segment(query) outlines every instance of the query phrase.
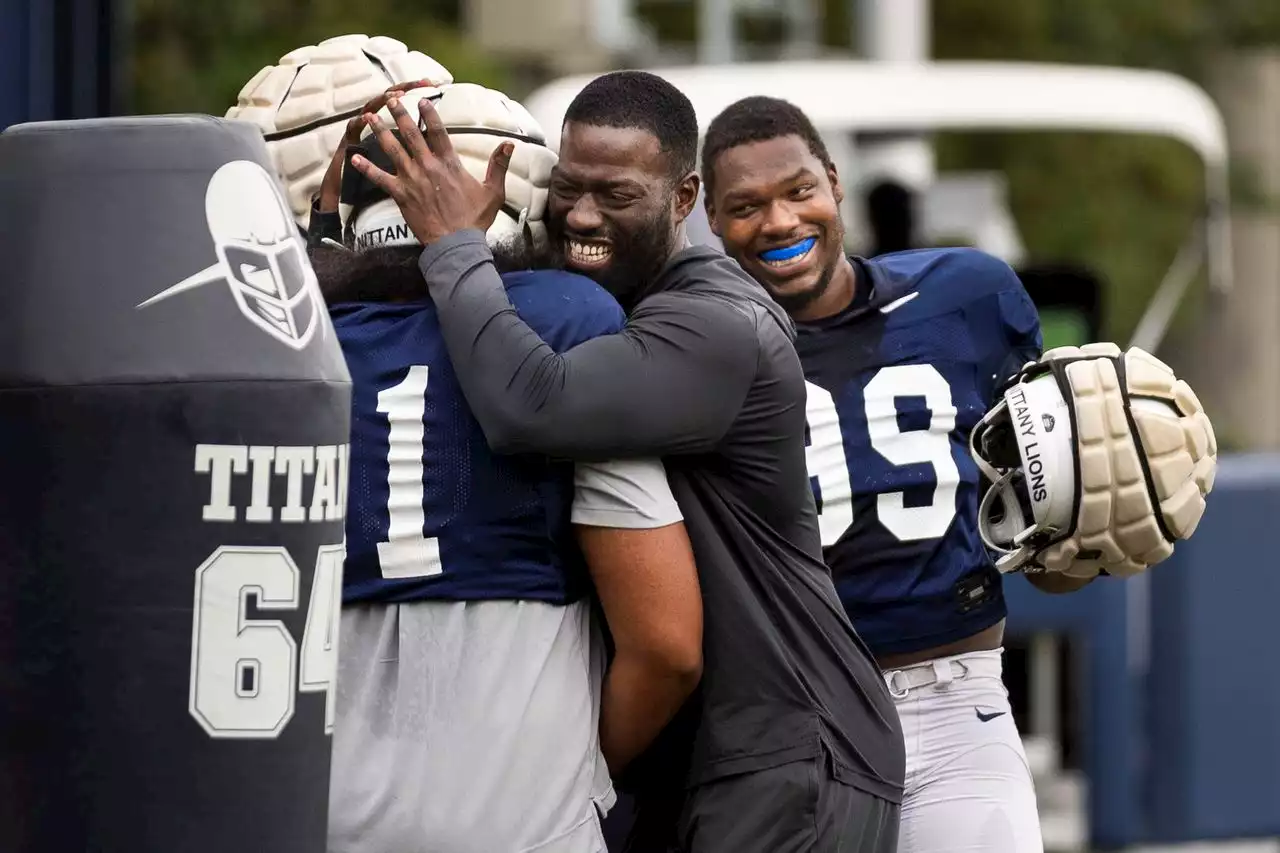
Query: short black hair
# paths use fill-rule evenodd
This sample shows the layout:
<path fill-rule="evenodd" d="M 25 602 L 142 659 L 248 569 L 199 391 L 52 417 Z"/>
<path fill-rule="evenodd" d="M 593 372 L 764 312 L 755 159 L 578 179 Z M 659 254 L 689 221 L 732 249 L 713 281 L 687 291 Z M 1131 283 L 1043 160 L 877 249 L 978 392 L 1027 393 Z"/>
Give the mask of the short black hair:
<path fill-rule="evenodd" d="M 673 179 L 679 179 L 696 169 L 698 130 L 696 112 L 688 97 L 668 81 L 656 75 L 640 71 L 616 71 L 595 78 L 574 99 L 566 111 L 565 122 L 617 128 L 637 128 L 653 134 L 670 161 Z"/>
<path fill-rule="evenodd" d="M 804 140 L 812 154 L 828 169 L 834 166 L 825 144 L 811 121 L 800 108 L 785 100 L 766 96 L 751 96 L 739 100 L 727 107 L 713 119 L 708 128 L 702 151 L 702 177 L 709 195 L 714 188 L 714 162 L 723 152 L 741 145 L 794 135 Z"/>

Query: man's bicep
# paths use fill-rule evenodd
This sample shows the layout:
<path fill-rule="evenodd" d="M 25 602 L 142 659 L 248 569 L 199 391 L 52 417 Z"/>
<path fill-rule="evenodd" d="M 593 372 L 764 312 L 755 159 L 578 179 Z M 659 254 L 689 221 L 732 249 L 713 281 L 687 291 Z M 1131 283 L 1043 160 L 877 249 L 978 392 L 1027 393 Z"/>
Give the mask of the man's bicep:
<path fill-rule="evenodd" d="M 997 295 L 997 301 L 1003 328 L 1008 344 L 1009 352 L 1006 358 L 1007 363 L 1018 362 L 1006 375 L 1010 375 L 1027 362 L 1038 360 L 1043 350 L 1043 339 L 1038 310 L 1019 279 L 1010 270 L 1008 287 Z"/>
<path fill-rule="evenodd" d="M 547 349 L 530 355 L 515 374 L 476 390 L 491 401 L 472 405 L 493 447 L 501 453 L 533 452 L 586 461 L 706 452 L 714 448 L 737 418 L 756 372 L 759 348 L 753 317 L 729 302 L 679 294 L 665 294 L 650 298 L 632 315 L 622 333 L 594 337 L 558 355 Z M 501 434 L 491 434 L 482 413 L 501 409 Z"/>
<path fill-rule="evenodd" d="M 615 639 L 618 633 L 652 637 L 655 632 L 687 637 L 686 630 L 701 629 L 701 603 L 691 546 L 681 513 L 670 488 L 662 461 L 654 459 L 640 460 L 618 460 L 602 463 L 579 463 L 576 467 L 572 519 L 588 567 Z"/>
<path fill-rule="evenodd" d="M 996 293 L 988 302 L 997 317 L 1000 336 L 997 344 L 990 349 L 991 356 L 983 363 L 984 383 L 990 386 L 986 389 L 987 403 L 994 404 L 1000 390 L 1010 377 L 1018 373 L 1025 364 L 1038 360 L 1041 356 L 1042 342 L 1038 312 L 1017 276 L 1010 269 L 1006 275 L 1010 280 L 1006 288 Z"/>
<path fill-rule="evenodd" d="M 701 640 L 701 599 L 691 545 L 660 460 L 629 460 L 578 464 L 572 518 L 585 559 L 615 643 L 636 649 L 681 651 L 696 656 Z"/>

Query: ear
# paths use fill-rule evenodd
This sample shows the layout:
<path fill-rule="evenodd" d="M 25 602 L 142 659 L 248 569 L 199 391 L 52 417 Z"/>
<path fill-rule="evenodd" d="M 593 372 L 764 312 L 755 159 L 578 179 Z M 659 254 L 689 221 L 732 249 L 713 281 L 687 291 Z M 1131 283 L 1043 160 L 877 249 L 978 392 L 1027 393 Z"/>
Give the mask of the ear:
<path fill-rule="evenodd" d="M 697 197 L 701 183 L 700 178 L 696 172 L 690 172 L 679 181 L 676 186 L 674 196 L 675 210 L 674 208 L 675 218 L 678 223 L 685 221 L 696 203 Z"/>
<path fill-rule="evenodd" d="M 704 196 L 704 207 L 708 223 L 713 233 L 717 237 L 722 237 L 721 229 L 716 217 L 716 209 L 711 193 L 708 191 Z"/>
<path fill-rule="evenodd" d="M 844 199 L 844 192 L 839 177 L 838 172 L 834 164 L 828 164 L 826 168 L 827 175 L 832 188 L 833 195 L 837 205 L 841 204 Z"/>

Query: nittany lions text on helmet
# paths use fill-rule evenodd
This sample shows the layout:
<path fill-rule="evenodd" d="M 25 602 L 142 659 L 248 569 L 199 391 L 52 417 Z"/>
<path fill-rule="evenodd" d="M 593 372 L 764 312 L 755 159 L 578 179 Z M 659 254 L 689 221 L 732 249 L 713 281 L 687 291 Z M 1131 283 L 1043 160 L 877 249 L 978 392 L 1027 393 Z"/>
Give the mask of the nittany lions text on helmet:
<path fill-rule="evenodd" d="M 1021 370 L 971 435 L 972 456 L 994 484 L 983 498 L 979 528 L 986 544 L 1003 555 L 997 564 L 1001 571 L 1048 571 L 1078 577 L 1135 575 L 1171 556 L 1175 542 L 1192 536 L 1202 516 L 1215 478 L 1217 447 L 1213 428 L 1193 390 L 1162 362 L 1137 347 L 1124 352 L 1111 342 L 1054 349 Z"/>
<path fill-rule="evenodd" d="M 452 75 L 440 63 L 392 38 L 351 33 L 289 51 L 276 65 L 263 67 L 240 91 L 236 105 L 228 110 L 225 117 L 252 122 L 262 130 L 276 169 L 285 185 L 293 216 L 305 227 L 313 194 L 319 190 L 326 168 L 338 146 L 347 121 L 357 116 L 365 103 L 396 84 L 424 80 L 440 85 L 452 82 Z"/>
<path fill-rule="evenodd" d="M 547 234 L 544 222 L 551 174 L 558 157 L 547 145 L 543 129 L 522 105 L 498 91 L 467 82 L 408 91 L 400 101 L 410 115 L 417 115 L 419 101 L 430 97 L 450 137 L 451 144 L 466 170 L 483 181 L 494 150 L 505 141 L 515 143 L 506 177 L 505 203 L 487 234 L 490 245 L 523 241 L 538 252 L 546 248 Z M 357 251 L 382 245 L 412 245 L 417 243 L 395 203 L 379 188 L 358 176 L 344 183 L 343 202 L 339 209 L 354 246 Z M 394 166 L 366 128 L 360 152 L 384 170 L 394 174 Z M 385 107 L 378 116 L 390 127 L 394 127 L 394 119 Z"/>

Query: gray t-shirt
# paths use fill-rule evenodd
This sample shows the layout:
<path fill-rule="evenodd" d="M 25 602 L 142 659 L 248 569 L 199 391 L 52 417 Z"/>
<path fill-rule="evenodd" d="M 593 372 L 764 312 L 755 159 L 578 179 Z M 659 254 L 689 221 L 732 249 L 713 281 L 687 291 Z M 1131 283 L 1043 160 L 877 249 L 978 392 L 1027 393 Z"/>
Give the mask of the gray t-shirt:
<path fill-rule="evenodd" d="M 657 763 L 669 774 L 674 759 L 685 759 L 689 785 L 830 753 L 837 777 L 861 789 L 898 803 L 902 795 L 905 759 L 901 725 L 879 670 L 845 615 L 822 557 L 815 510 L 805 463 L 805 385 L 788 317 L 736 263 L 707 247 L 691 247 L 673 257 L 634 308 L 622 333 L 597 337 L 559 355 L 519 318 L 509 301 L 482 232 L 466 230 L 426 248 L 419 262 L 435 302 L 445 342 L 470 407 L 495 451 L 536 452 L 582 460 L 662 456 L 693 545 L 704 599 L 704 676 L 699 692 L 656 745 Z"/>

